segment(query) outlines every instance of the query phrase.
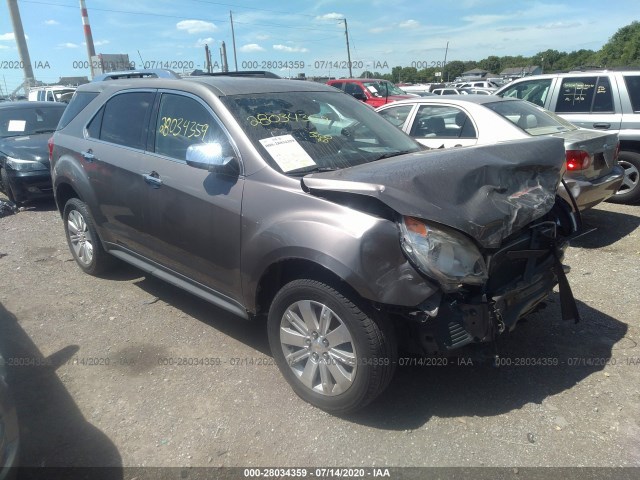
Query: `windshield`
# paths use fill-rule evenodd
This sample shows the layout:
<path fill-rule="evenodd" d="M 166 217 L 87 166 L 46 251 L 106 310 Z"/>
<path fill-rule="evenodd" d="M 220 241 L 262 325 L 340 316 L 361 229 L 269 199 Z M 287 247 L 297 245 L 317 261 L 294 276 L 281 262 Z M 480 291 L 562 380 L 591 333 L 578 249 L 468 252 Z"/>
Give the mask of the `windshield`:
<path fill-rule="evenodd" d="M 373 96 L 378 97 L 384 97 L 392 95 L 406 95 L 406 92 L 396 86 L 390 82 L 386 81 L 363 81 L 364 85 Z"/>
<path fill-rule="evenodd" d="M 342 169 L 392 156 L 421 150 L 421 146 L 401 131 L 390 127 L 389 123 L 368 106 L 341 92 L 285 92 L 230 96 L 221 98 L 243 128 L 249 138 L 271 166 L 278 171 L 293 175 L 318 171 Z"/>
<path fill-rule="evenodd" d="M 533 136 L 547 135 L 555 133 L 576 130 L 577 127 L 553 113 L 543 109 L 527 101 L 504 101 L 489 103 L 483 105 L 507 119 L 526 132 Z"/>
<path fill-rule="evenodd" d="M 65 105 L 56 105 L 49 107 L 26 107 L 21 105 L 17 108 L 6 108 L 0 109 L 0 138 L 16 136 L 23 136 L 44 133 L 49 133 L 55 131 L 57 125 L 65 109 Z"/>

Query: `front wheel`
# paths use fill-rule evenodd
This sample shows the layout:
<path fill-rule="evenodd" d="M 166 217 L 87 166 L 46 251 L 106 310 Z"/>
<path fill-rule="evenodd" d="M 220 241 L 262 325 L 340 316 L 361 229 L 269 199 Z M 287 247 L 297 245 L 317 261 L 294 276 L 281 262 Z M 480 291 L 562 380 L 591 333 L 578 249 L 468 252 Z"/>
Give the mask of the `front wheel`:
<path fill-rule="evenodd" d="M 115 259 L 103 249 L 95 227 L 94 221 L 85 203 L 76 198 L 72 198 L 66 204 L 64 208 L 63 218 L 66 237 L 71 252 L 78 266 L 86 273 L 93 275 L 97 275 L 106 271 L 113 265 Z"/>
<path fill-rule="evenodd" d="M 618 160 L 619 164 L 624 170 L 624 180 L 618 191 L 613 196 L 608 199 L 609 202 L 625 204 L 634 204 L 640 202 L 640 154 L 635 152 L 623 151 L 619 155 Z"/>
<path fill-rule="evenodd" d="M 268 321 L 269 342 L 273 356 L 281 372 L 296 393 L 307 402 L 331 413 L 344 414 L 360 409 L 377 397 L 389 383 L 394 373 L 397 353 L 397 348 L 393 331 L 388 319 L 362 310 L 352 301 L 330 286 L 318 281 L 305 279 L 293 281 L 285 285 L 276 295 L 269 310 Z"/>

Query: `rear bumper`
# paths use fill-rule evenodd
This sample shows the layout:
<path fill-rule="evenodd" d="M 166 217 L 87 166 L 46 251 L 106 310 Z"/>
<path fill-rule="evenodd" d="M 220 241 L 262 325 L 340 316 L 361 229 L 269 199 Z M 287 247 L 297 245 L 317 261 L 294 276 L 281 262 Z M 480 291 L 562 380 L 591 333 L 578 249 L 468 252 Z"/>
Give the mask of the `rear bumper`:
<path fill-rule="evenodd" d="M 592 207 L 598 204 L 612 196 L 617 192 L 624 178 L 624 171 L 621 166 L 616 165 L 609 174 L 603 176 L 592 180 L 588 180 L 570 177 L 565 174 L 564 179 L 569 189 L 576 200 L 579 210 L 584 210 Z"/>

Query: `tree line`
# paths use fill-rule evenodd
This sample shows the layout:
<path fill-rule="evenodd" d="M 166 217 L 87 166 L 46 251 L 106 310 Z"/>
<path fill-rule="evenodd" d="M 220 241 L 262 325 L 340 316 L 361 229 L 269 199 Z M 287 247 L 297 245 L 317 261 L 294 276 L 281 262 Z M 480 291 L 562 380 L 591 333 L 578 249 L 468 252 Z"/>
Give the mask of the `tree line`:
<path fill-rule="evenodd" d="M 551 49 L 540 52 L 530 57 L 520 56 L 490 56 L 479 61 L 450 61 L 443 67 L 435 67 L 418 70 L 414 67 L 393 67 L 391 73 L 383 74 L 378 72 L 364 71 L 360 78 L 380 78 L 389 80 L 393 82 L 422 83 L 444 81 L 452 81 L 464 72 L 478 68 L 496 74 L 513 67 L 540 66 L 545 73 L 570 70 L 587 67 L 611 68 L 616 67 L 640 67 L 640 22 L 635 21 L 630 24 L 619 29 L 599 51 L 583 49 L 570 52 L 561 52 Z M 436 77 L 436 72 L 442 72 L 442 77 Z"/>

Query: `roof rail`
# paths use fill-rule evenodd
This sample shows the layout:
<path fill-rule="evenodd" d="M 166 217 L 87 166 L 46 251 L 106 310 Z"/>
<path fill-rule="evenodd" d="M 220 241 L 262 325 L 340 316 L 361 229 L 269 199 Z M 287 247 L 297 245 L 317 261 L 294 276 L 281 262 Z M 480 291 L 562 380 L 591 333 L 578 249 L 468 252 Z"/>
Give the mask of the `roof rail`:
<path fill-rule="evenodd" d="M 139 70 L 132 70 L 126 71 L 110 72 L 94 77 L 92 82 L 95 82 L 109 80 L 128 79 L 135 78 L 168 78 L 179 79 L 181 78 L 177 73 L 172 70 L 166 69 L 143 69 Z"/>
<path fill-rule="evenodd" d="M 198 69 L 195 69 L 191 74 L 191 76 L 221 76 L 244 77 L 253 77 L 274 78 L 278 79 L 283 78 L 269 71 L 240 71 L 218 72 L 209 73 Z"/>

